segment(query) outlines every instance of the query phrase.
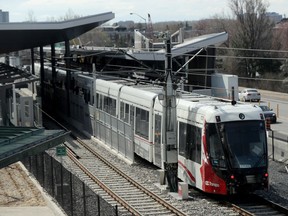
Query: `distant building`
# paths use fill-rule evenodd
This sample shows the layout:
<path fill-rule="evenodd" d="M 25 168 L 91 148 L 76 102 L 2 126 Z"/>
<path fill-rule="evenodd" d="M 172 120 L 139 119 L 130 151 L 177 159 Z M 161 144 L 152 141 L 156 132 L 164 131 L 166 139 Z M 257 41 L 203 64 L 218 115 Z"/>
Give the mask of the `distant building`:
<path fill-rule="evenodd" d="M 2 22 L 6 22 L 4 23 L 9 22 L 9 12 L 4 11 L 0 10 L 0 24 Z"/>
<path fill-rule="evenodd" d="M 275 12 L 267 12 L 266 14 L 273 22 L 278 23 L 282 20 L 283 16 Z"/>

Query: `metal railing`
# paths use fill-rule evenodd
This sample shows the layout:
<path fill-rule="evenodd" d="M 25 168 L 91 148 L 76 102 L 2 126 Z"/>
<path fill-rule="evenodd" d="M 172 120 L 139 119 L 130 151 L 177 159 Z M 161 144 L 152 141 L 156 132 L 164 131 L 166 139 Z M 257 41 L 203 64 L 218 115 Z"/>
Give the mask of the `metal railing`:
<path fill-rule="evenodd" d="M 22 162 L 29 171 L 29 172 L 33 174 L 40 184 L 47 192 L 48 194 L 56 200 L 68 216 L 89 216 L 91 215 L 96 216 L 105 215 L 114 216 L 119 215 L 118 213 L 117 206 L 113 206 L 108 203 L 102 198 L 94 192 L 82 181 L 76 176 L 64 167 L 61 162 L 58 161 L 47 153 L 41 153 L 41 154 L 29 157 L 23 160 Z"/>

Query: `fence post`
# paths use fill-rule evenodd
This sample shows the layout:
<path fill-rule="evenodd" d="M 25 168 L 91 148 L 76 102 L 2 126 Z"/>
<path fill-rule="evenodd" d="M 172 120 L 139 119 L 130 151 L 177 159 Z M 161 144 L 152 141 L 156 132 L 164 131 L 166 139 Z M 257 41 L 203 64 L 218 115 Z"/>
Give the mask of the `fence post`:
<path fill-rule="evenodd" d="M 116 204 L 115 209 L 115 215 L 118 216 L 118 206 Z"/>
<path fill-rule="evenodd" d="M 274 159 L 274 132 L 275 131 L 271 130 L 272 134 L 272 159 L 274 162 L 275 157 Z"/>
<path fill-rule="evenodd" d="M 86 216 L 86 212 L 87 214 L 86 209 L 86 195 L 85 188 L 85 184 L 86 183 L 82 182 L 83 190 L 83 204 L 84 212 L 84 216 Z"/>
<path fill-rule="evenodd" d="M 34 176 L 35 175 L 37 180 L 39 180 L 39 174 L 38 176 L 39 171 L 38 162 L 38 155 L 34 155 L 33 157 L 35 158 L 34 163 L 35 161 L 36 171 L 36 176 L 34 172 Z"/>
<path fill-rule="evenodd" d="M 63 188 L 64 190 L 63 179 L 63 167 L 61 162 L 60 170 L 60 174 L 61 188 L 61 203 L 62 207 L 64 203 L 64 193 Z"/>
<path fill-rule="evenodd" d="M 98 215 L 100 216 L 101 211 L 100 208 L 100 197 L 101 196 L 97 195 L 97 202 L 98 206 L 97 204 L 98 208 Z"/>
<path fill-rule="evenodd" d="M 32 172 L 32 157 L 34 156 L 29 156 L 29 170 L 31 174 Z"/>
<path fill-rule="evenodd" d="M 271 125 L 270 118 L 267 118 L 266 121 L 266 130 L 271 130 Z"/>
<path fill-rule="evenodd" d="M 51 175 L 52 189 L 52 197 L 55 198 L 55 193 L 54 188 L 55 190 L 54 177 L 54 167 L 53 158 L 54 157 L 50 156 L 51 168 Z"/>
<path fill-rule="evenodd" d="M 43 179 L 43 185 L 42 185 L 45 189 L 45 172 L 46 168 L 45 170 L 44 156 L 44 152 L 43 151 L 41 155 L 42 159 L 42 170 L 43 168 L 42 172 L 43 176 L 42 175 Z"/>
<path fill-rule="evenodd" d="M 71 209 L 71 216 L 75 215 L 72 213 L 74 213 L 73 210 L 73 178 L 72 180 L 73 177 L 71 171 L 70 174 L 70 197 L 71 203 L 70 201 Z"/>
<path fill-rule="evenodd" d="M 279 111 L 279 104 L 277 104 L 276 112 L 277 116 L 277 118 L 279 118 L 279 114 L 280 116 Z"/>

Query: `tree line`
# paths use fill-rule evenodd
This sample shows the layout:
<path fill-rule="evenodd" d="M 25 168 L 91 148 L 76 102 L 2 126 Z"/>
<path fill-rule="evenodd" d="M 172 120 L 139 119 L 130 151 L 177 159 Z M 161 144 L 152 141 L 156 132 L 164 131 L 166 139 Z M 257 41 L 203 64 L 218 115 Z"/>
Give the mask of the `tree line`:
<path fill-rule="evenodd" d="M 288 91 L 288 85 L 285 81 L 288 75 L 288 62 L 286 59 L 288 54 L 287 50 L 288 46 L 288 20 L 283 19 L 282 23 L 277 24 L 270 18 L 266 15 L 270 4 L 265 0 L 231 0 L 227 2 L 231 11 L 230 16 L 222 15 L 216 15 L 211 18 L 197 21 L 173 22 L 163 22 L 153 24 L 153 29 L 158 32 L 163 31 L 168 31 L 172 33 L 181 28 L 185 28 L 190 25 L 192 29 L 189 36 L 194 36 L 225 31 L 228 33 L 228 40 L 217 49 L 218 69 L 224 73 L 239 75 L 239 85 L 248 86 L 286 92 Z M 98 44 L 103 42 L 112 43 L 106 34 L 96 29 L 94 33 L 88 33 L 90 40 L 97 40 Z M 118 37 L 119 47 L 127 45 L 127 39 L 131 40 L 131 37 L 120 40 Z M 131 46 L 131 42 L 128 44 Z"/>
<path fill-rule="evenodd" d="M 231 12 L 231 16 L 223 15 L 216 15 L 211 18 L 197 21 L 169 22 L 154 23 L 153 26 L 154 31 L 159 32 L 168 31 L 172 33 L 176 31 L 180 28 L 187 28 L 189 25 L 192 29 L 189 36 L 194 36 L 225 31 L 228 33 L 228 40 L 217 49 L 217 63 L 216 67 L 223 73 L 234 74 L 239 76 L 239 85 L 245 85 L 277 91 L 288 92 L 288 62 L 286 59 L 288 54 L 287 50 L 288 46 L 288 19 L 283 19 L 283 22 L 277 24 L 267 16 L 267 11 L 269 7 L 267 0 L 229 0 L 228 5 Z M 81 36 L 79 41 L 84 45 L 99 46 L 133 47 L 133 29 L 137 27 L 141 29 L 144 25 L 139 23 L 128 27 L 128 34 L 114 33 L 113 38 L 100 28 L 97 28 Z M 70 19 L 79 17 L 70 10 L 61 20 Z M 34 15 L 30 13 L 30 19 Z"/>

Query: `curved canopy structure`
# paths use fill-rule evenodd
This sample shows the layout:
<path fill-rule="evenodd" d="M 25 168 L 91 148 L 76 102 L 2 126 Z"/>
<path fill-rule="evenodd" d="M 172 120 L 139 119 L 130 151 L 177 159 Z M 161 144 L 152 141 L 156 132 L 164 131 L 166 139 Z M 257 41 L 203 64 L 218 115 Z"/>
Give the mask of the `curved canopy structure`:
<path fill-rule="evenodd" d="M 66 21 L 58 22 L 34 22 L 12 23 L 0 23 L 0 54 L 7 53 L 20 50 L 29 49 L 36 47 L 43 46 L 60 42 L 73 39 L 114 18 L 116 16 L 111 12 L 101 14 L 83 17 Z"/>

